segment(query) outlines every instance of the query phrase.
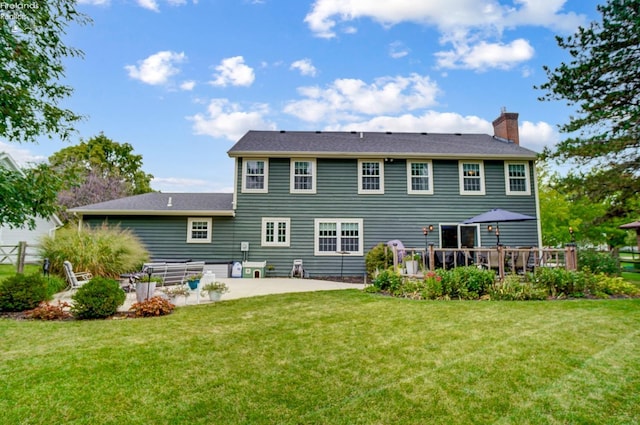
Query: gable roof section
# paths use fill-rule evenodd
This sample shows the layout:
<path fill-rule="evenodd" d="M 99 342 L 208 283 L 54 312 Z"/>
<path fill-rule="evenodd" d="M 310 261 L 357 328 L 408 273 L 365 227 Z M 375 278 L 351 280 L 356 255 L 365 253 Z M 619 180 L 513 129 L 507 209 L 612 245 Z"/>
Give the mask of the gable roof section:
<path fill-rule="evenodd" d="M 113 200 L 70 209 L 69 211 L 83 215 L 143 215 L 206 216 L 234 216 L 232 207 L 233 193 L 168 193 L 152 192 Z"/>
<path fill-rule="evenodd" d="M 24 175 L 23 171 L 21 169 L 19 166 L 8 153 L 4 152 L 0 152 L 0 167 L 14 171 L 16 171 Z"/>
<path fill-rule="evenodd" d="M 228 151 L 229 157 L 255 156 L 278 157 L 302 156 L 325 157 L 387 157 L 476 158 L 517 159 L 531 160 L 536 158 L 536 153 L 504 139 L 484 134 L 401 133 L 365 132 L 327 132 L 249 131 Z"/>

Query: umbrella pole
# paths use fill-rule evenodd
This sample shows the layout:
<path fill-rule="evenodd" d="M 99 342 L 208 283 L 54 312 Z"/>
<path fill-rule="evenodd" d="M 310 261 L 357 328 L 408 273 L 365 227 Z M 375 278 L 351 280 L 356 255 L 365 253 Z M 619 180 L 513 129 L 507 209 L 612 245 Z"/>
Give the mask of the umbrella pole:
<path fill-rule="evenodd" d="M 500 246 L 500 236 L 499 223 L 497 223 L 496 226 L 496 232 L 495 232 L 497 239 L 497 246 Z"/>

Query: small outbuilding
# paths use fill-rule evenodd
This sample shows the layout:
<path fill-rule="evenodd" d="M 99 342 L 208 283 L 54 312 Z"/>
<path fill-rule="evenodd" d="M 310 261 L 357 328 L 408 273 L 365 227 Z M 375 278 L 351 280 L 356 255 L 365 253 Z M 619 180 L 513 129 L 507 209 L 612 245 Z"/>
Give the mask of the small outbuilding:
<path fill-rule="evenodd" d="M 619 228 L 624 229 L 635 229 L 637 238 L 637 245 L 640 252 L 640 221 L 637 221 L 629 223 L 619 226 Z"/>

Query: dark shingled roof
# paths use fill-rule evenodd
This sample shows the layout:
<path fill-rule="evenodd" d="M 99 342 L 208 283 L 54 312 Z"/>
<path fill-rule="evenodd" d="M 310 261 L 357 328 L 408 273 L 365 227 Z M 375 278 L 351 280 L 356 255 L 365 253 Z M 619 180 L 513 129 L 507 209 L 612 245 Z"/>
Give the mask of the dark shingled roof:
<path fill-rule="evenodd" d="M 89 205 L 70 209 L 71 212 L 89 215 L 107 214 L 113 215 L 233 215 L 232 200 L 233 202 L 233 193 L 165 193 L 153 192 Z"/>
<path fill-rule="evenodd" d="M 383 156 L 390 157 L 425 157 L 454 158 L 467 157 L 492 158 L 535 159 L 536 153 L 504 139 L 484 134 L 399 133 L 367 132 L 349 132 L 249 131 L 228 151 L 230 157 L 252 156 L 282 157 L 298 155 L 324 157 L 342 156 L 361 157 Z"/>

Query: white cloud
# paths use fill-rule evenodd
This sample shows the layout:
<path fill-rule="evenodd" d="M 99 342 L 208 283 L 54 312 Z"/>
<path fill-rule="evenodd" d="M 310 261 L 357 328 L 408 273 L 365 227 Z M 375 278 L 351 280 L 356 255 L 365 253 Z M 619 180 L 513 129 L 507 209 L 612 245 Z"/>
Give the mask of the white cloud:
<path fill-rule="evenodd" d="M 217 138 L 223 137 L 232 141 L 236 141 L 249 130 L 276 130 L 275 124 L 266 120 L 264 117 L 268 112 L 268 106 L 263 104 L 253 106 L 251 110 L 245 112 L 240 105 L 232 103 L 227 99 L 212 99 L 208 106 L 206 113 L 187 117 L 187 119 L 193 122 L 193 130 L 196 135 L 207 135 Z"/>
<path fill-rule="evenodd" d="M 210 82 L 212 85 L 226 87 L 227 85 L 240 86 L 249 86 L 255 81 L 255 75 L 253 69 L 245 64 L 243 56 L 238 56 L 227 58 L 222 60 L 220 65 L 215 68 L 218 72 L 214 76 L 216 79 Z"/>
<path fill-rule="evenodd" d="M 159 8 L 158 3 L 154 0 L 137 0 L 137 4 L 143 8 L 157 12 L 159 12 Z"/>
<path fill-rule="evenodd" d="M 99 6 L 104 5 L 108 5 L 110 4 L 110 0 L 78 0 L 78 3 L 81 4 L 97 5 Z"/>
<path fill-rule="evenodd" d="M 151 182 L 151 185 L 154 190 L 165 192 L 192 192 L 202 192 L 233 193 L 233 186 L 221 186 L 208 180 L 174 177 L 154 177 Z"/>
<path fill-rule="evenodd" d="M 400 0 L 389 2 L 366 0 L 316 0 L 305 19 L 311 30 L 319 37 L 331 38 L 336 36 L 336 26 L 363 18 L 369 18 L 385 26 L 390 26 L 405 22 L 437 26 L 442 32 L 450 32 L 457 28 L 482 28 L 493 27 L 500 29 L 507 26 L 520 25 L 534 25 L 554 28 L 563 27 L 568 30 L 573 30 L 584 21 L 585 17 L 574 13 L 561 13 L 562 9 L 567 0 L 514 0 L 515 6 L 508 4 L 501 4 L 495 0 L 432 0 L 428 1 Z"/>
<path fill-rule="evenodd" d="M 290 69 L 294 70 L 296 69 L 300 71 L 301 75 L 310 76 L 314 77 L 317 73 L 317 70 L 310 59 L 306 58 L 294 62 L 291 64 Z"/>
<path fill-rule="evenodd" d="M 440 91 L 436 83 L 428 77 L 413 73 L 409 76 L 383 77 L 377 79 L 370 85 L 359 79 L 338 79 L 325 88 L 315 86 L 298 88 L 299 93 L 307 99 L 289 102 L 285 107 L 284 111 L 303 120 L 311 122 L 318 122 L 323 120 L 336 121 L 343 121 L 349 119 L 355 119 L 362 115 L 373 115 L 393 113 L 402 111 L 419 109 L 436 104 L 436 97 Z"/>
<path fill-rule="evenodd" d="M 407 48 L 403 43 L 399 41 L 395 41 L 389 45 L 389 54 L 391 58 L 398 59 L 407 56 L 409 53 L 410 49 Z"/>
<path fill-rule="evenodd" d="M 479 70 L 484 70 L 492 68 L 505 69 L 510 69 L 522 62 L 527 61 L 533 57 L 534 51 L 533 47 L 525 39 L 518 39 L 508 44 L 496 43 L 489 43 L 482 41 L 475 45 L 471 46 L 464 44 L 457 44 L 454 51 L 440 52 L 435 54 L 438 59 L 437 63 L 440 68 L 455 68 Z"/>
<path fill-rule="evenodd" d="M 47 158 L 41 155 L 35 155 L 27 149 L 17 147 L 15 144 L 7 143 L 0 141 L 0 152 L 5 152 L 9 154 L 12 158 L 20 167 L 24 167 L 31 163 L 39 163 L 46 162 Z"/>
<path fill-rule="evenodd" d="M 585 25 L 585 16 L 577 14 L 573 12 L 563 13 L 561 12 L 567 0 L 515 0 L 515 3 L 521 5 L 521 7 L 510 12 L 506 17 L 506 24 L 512 26 L 529 26 L 534 25 L 546 27 L 565 33 L 573 33 L 579 25 Z"/>
<path fill-rule="evenodd" d="M 186 91 L 190 91 L 194 89 L 196 85 L 196 82 L 192 80 L 188 80 L 183 82 L 180 84 L 180 89 Z"/>
<path fill-rule="evenodd" d="M 141 7 L 155 12 L 160 12 L 160 3 L 156 0 L 135 0 L 136 4 Z M 78 4 L 85 4 L 101 6 L 105 5 L 110 5 L 111 1 L 109 0 L 78 0 Z M 188 4 L 188 0 L 165 0 L 165 2 L 171 6 L 183 6 Z M 193 0 L 192 3 L 197 5 L 198 1 L 197 0 Z"/>
<path fill-rule="evenodd" d="M 587 17 L 570 12 L 565 14 L 562 10 L 567 0 L 515 0 L 501 4 L 496 0 L 432 0 L 428 1 L 400 0 L 389 2 L 366 0 L 316 0 L 305 19 L 311 31 L 318 37 L 329 38 L 337 37 L 337 32 L 349 33 L 353 32 L 351 23 L 363 18 L 368 18 L 386 27 L 406 22 L 435 27 L 441 32 L 441 44 L 453 44 L 453 50 L 437 53 L 440 67 L 475 69 L 497 68 L 508 69 L 519 63 L 530 59 L 534 53 L 527 40 L 517 40 L 507 44 L 501 41 L 503 29 L 521 26 L 539 26 L 568 33 L 574 32 L 579 25 L 584 25 Z M 405 54 L 405 50 L 392 48 L 390 56 L 395 57 Z M 471 54 L 472 58 L 466 58 L 465 53 Z M 507 59 L 501 54 L 508 54 Z"/>
<path fill-rule="evenodd" d="M 545 122 L 540 122 L 534 123 L 527 121 L 523 121 L 519 127 L 520 145 L 540 153 L 545 147 L 552 147 L 561 140 L 560 134 L 557 131 L 553 126 Z"/>
<path fill-rule="evenodd" d="M 405 114 L 398 116 L 380 116 L 367 120 L 325 127 L 325 131 L 373 131 L 412 132 L 445 133 L 471 133 L 494 134 L 492 122 L 476 116 L 465 116 L 455 113 L 442 113 L 434 111 L 428 111 L 420 115 Z M 519 126 L 520 145 L 537 152 L 541 152 L 545 146 L 552 147 L 560 141 L 560 135 L 551 125 L 545 122 L 534 123 L 527 121 L 522 121 Z"/>
<path fill-rule="evenodd" d="M 128 72 L 130 77 L 151 85 L 159 85 L 167 83 L 170 77 L 181 72 L 175 65 L 184 62 L 186 58 L 185 54 L 168 51 L 162 51 L 148 57 L 142 61 L 138 61 L 138 66 L 132 65 L 124 66 Z"/>
<path fill-rule="evenodd" d="M 443 113 L 432 111 L 428 111 L 421 115 L 404 114 L 400 116 L 379 116 L 368 120 L 329 127 L 325 130 L 342 131 L 382 131 L 407 132 L 450 133 L 477 133 L 492 134 L 493 130 L 492 123 L 476 116 L 464 116 L 454 113 Z"/>

